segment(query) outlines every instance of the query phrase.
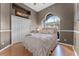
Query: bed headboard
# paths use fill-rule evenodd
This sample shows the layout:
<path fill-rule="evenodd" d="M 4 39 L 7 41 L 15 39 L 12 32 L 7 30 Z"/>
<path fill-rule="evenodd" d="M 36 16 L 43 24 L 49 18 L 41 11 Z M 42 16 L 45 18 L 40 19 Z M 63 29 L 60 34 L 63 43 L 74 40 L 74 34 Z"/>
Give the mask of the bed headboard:
<path fill-rule="evenodd" d="M 49 34 L 53 34 L 57 33 L 57 29 L 53 28 L 44 28 L 38 32 L 41 32 L 39 33 Z"/>

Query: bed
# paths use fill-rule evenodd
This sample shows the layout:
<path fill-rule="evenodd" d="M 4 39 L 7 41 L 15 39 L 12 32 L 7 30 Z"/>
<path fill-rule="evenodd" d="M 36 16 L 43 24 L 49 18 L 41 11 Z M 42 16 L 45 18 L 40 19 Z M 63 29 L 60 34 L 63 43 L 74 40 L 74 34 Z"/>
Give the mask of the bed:
<path fill-rule="evenodd" d="M 45 33 L 41 32 L 43 33 L 30 33 L 30 35 L 26 35 L 26 37 L 24 39 L 23 44 L 25 48 L 29 50 L 29 51 L 33 53 L 33 56 L 48 56 L 51 49 L 52 51 L 55 47 L 57 43 L 57 34 L 55 33 L 51 34 L 47 33 L 49 34 L 46 33 L 47 31 Z"/>

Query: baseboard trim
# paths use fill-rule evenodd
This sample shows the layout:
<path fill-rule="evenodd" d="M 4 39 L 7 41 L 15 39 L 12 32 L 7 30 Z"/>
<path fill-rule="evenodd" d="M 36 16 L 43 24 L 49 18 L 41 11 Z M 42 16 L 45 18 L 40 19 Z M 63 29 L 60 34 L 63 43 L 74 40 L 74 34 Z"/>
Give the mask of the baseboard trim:
<path fill-rule="evenodd" d="M 66 45 L 66 46 L 75 47 L 72 45 L 68 44 L 59 42 L 59 44 Z"/>
<path fill-rule="evenodd" d="M 74 47 L 72 47 L 74 51 L 76 57 L 77 56 L 78 56 L 76 51 L 75 51 Z"/>
<path fill-rule="evenodd" d="M 10 47 L 12 45 L 7 45 L 7 46 L 1 49 L 0 52 Z"/>
<path fill-rule="evenodd" d="M 12 44 L 14 43 L 10 44 L 0 50 L 0 52 L 1 52 L 6 49 L 10 47 L 16 43 Z"/>

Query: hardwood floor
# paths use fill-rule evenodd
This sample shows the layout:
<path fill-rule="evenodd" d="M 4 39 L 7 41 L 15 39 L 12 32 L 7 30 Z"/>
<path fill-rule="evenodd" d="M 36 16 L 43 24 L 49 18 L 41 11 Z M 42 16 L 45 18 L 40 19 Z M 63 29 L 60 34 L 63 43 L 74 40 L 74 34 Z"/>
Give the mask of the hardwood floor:
<path fill-rule="evenodd" d="M 23 47 L 21 43 L 16 43 L 18 44 L 15 44 L 12 46 L 6 49 L 1 52 L 0 51 L 0 56 L 32 56 L 32 53 L 27 50 Z M 54 56 L 75 56 L 75 54 L 72 48 L 73 47 L 69 47 L 64 45 L 58 44 L 54 51 L 53 51 L 51 55 Z"/>
<path fill-rule="evenodd" d="M 61 44 L 58 44 L 53 53 L 51 54 L 54 56 L 75 56 L 75 53 L 72 47 Z"/>
<path fill-rule="evenodd" d="M 31 56 L 32 54 L 32 53 L 25 49 L 24 46 L 23 47 L 21 43 L 17 43 L 12 46 L 6 49 L 1 52 L 0 51 L 0 56 Z"/>

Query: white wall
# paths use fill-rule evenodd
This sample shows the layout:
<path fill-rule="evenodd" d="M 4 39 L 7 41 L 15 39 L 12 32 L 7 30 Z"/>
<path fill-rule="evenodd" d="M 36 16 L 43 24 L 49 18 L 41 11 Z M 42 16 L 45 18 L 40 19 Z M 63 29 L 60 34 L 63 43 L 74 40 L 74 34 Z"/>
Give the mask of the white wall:
<path fill-rule="evenodd" d="M 23 41 L 23 37 L 24 38 L 26 34 L 30 33 L 31 29 L 31 24 L 32 26 L 31 21 L 30 19 L 23 18 L 16 16 L 12 15 L 11 18 L 12 26 L 11 24 L 12 29 L 11 27 L 12 31 L 12 43 L 14 43 Z"/>

